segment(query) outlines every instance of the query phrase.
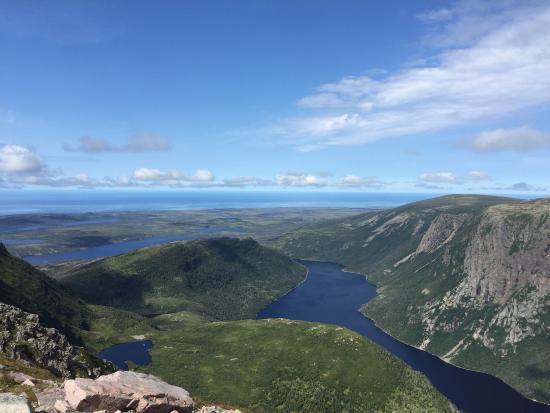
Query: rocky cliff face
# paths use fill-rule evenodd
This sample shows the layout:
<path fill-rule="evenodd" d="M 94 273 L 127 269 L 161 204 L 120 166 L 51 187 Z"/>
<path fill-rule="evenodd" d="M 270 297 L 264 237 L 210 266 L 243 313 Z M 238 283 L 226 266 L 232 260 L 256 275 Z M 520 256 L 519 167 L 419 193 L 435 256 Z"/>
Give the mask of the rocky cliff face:
<path fill-rule="evenodd" d="M 482 215 L 469 237 L 462 264 L 464 276 L 460 283 L 441 298 L 437 297 L 427 302 L 421 310 L 424 329 L 422 347 L 427 347 L 435 334 L 456 329 L 466 322 L 469 333 L 443 356 L 450 361 L 475 341 L 496 354 L 505 355 L 516 350 L 517 345 L 529 337 L 548 334 L 550 327 L 545 324 L 544 316 L 550 305 L 550 203 L 542 201 L 525 204 L 499 205 L 488 208 Z M 474 320 L 468 320 L 468 313 L 485 311 L 485 315 Z M 454 317 L 448 317 L 453 312 Z"/>
<path fill-rule="evenodd" d="M 71 345 L 66 337 L 54 328 L 47 328 L 40 324 L 39 317 L 35 314 L 31 314 L 11 305 L 0 303 L 0 351 L 11 358 L 23 360 L 32 365 L 46 369 L 58 376 L 66 378 L 79 376 L 90 377 L 96 377 L 107 372 L 114 371 L 114 367 L 90 354 L 82 348 Z"/>
<path fill-rule="evenodd" d="M 391 210 L 354 217 L 288 235 L 277 241 L 282 250 L 296 257 L 310 257 L 340 262 L 352 269 L 366 274 L 378 287 L 378 296 L 362 310 L 383 328 L 402 340 L 436 354 L 456 364 L 496 374 L 532 397 L 550 402 L 550 254 L 550 199 L 521 202 L 505 198 L 466 196 L 449 196 L 407 205 Z"/>

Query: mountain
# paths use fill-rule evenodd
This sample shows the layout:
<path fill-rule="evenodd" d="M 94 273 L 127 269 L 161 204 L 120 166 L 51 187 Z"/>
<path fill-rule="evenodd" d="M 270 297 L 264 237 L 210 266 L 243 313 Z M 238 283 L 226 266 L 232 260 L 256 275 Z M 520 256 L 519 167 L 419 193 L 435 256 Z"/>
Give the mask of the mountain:
<path fill-rule="evenodd" d="M 167 244 L 163 246 L 141 249 L 134 252 L 92 262 L 77 268 L 59 280 L 63 285 L 88 303 L 114 307 L 139 313 L 143 315 L 154 315 L 187 311 L 218 319 L 232 319 L 251 318 L 270 302 L 291 289 L 305 278 L 305 268 L 278 252 L 260 245 L 252 239 L 217 238 Z"/>
<path fill-rule="evenodd" d="M 4 245 L 0 243 L 0 301 L 20 308 L 29 313 L 37 314 L 44 325 L 56 328 L 65 334 L 74 342 L 79 343 L 79 329 L 88 327 L 90 315 L 89 310 L 85 303 L 57 282 L 26 262 L 9 254 Z"/>
<path fill-rule="evenodd" d="M 338 411 L 361 412 L 411 411 L 434 412 L 455 411 L 454 407 L 420 374 L 414 373 L 409 367 L 365 338 L 341 327 L 284 320 L 241 320 L 253 317 L 270 302 L 293 288 L 305 278 L 306 269 L 275 250 L 261 246 L 252 239 L 219 238 L 173 243 L 96 261 L 77 267 L 58 268 L 60 280 L 65 286 L 88 302 L 105 307 L 94 307 L 95 320 L 104 320 L 98 330 L 111 332 L 113 324 L 120 325 L 117 334 L 127 336 L 126 327 L 130 325 L 133 335 L 152 340 L 155 344 L 151 351 L 152 364 L 137 369 L 154 374 L 170 383 L 186 388 L 199 399 L 256 412 L 291 411 Z M 152 328 L 128 316 L 134 312 L 149 316 Z M 106 334 L 95 335 L 86 341 L 94 345 Z M 117 306 L 119 313 L 113 314 L 108 305 Z"/>
<path fill-rule="evenodd" d="M 364 274 L 378 286 L 378 296 L 361 310 L 397 338 L 435 354 L 454 364 L 491 373 L 500 377 L 527 395 L 538 400 L 550 401 L 550 260 L 550 198 L 523 202 L 506 198 L 479 196 L 446 196 L 376 213 L 363 214 L 306 227 L 275 240 L 275 245 L 292 256 L 336 261 Z"/>

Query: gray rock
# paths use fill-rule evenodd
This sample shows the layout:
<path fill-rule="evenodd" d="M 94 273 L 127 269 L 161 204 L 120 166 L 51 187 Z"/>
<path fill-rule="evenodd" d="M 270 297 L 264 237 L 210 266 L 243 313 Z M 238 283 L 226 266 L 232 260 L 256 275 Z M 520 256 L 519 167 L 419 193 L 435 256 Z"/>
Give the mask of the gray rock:
<path fill-rule="evenodd" d="M 5 413 L 33 413 L 26 398 L 22 396 L 17 396 L 10 393 L 0 393 L 0 412 Z"/>
<path fill-rule="evenodd" d="M 76 376 L 95 377 L 115 370 L 114 366 L 93 356 L 81 347 L 73 346 L 62 333 L 53 328 L 47 328 L 41 325 L 38 315 L 28 313 L 16 307 L 2 303 L 0 303 L 0 352 L 7 354 L 11 358 L 23 360 L 29 364 L 44 368 L 59 376 L 66 378 L 71 378 Z"/>
<path fill-rule="evenodd" d="M 39 391 L 35 392 L 38 402 L 37 413 L 64 413 L 71 410 L 68 404 L 65 400 L 65 393 L 63 388 L 54 387 Z"/>
<path fill-rule="evenodd" d="M 195 412 L 196 413 L 242 413 L 239 409 L 234 410 L 228 410 L 215 406 L 205 406 Z"/>
<path fill-rule="evenodd" d="M 194 404 L 187 390 L 166 383 L 156 377 L 145 374 L 127 371 L 119 371 L 110 375 L 102 376 L 95 380 L 78 378 L 73 380 L 66 380 L 64 384 L 65 399 L 73 409 L 84 412 L 94 412 L 100 410 L 105 410 L 110 413 L 119 410 L 126 411 L 130 408 L 138 413 L 170 413 L 174 411 L 181 413 L 192 413 Z"/>

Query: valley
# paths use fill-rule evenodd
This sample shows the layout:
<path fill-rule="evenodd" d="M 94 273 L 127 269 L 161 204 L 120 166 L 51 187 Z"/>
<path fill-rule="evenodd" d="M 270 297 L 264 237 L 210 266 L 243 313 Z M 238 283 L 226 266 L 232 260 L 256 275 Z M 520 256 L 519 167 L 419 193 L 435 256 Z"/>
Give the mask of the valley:
<path fill-rule="evenodd" d="M 292 256 L 314 258 L 339 262 L 351 270 L 365 274 L 378 288 L 378 296 L 362 308 L 363 312 L 386 331 L 401 340 L 437 355 L 456 365 L 496 375 L 531 398 L 548 402 L 550 354 L 548 316 L 548 282 L 550 275 L 550 262 L 548 247 L 550 243 L 550 204 L 548 199 L 520 202 L 512 199 L 482 196 L 449 196 L 411 204 L 377 213 L 369 213 L 306 227 L 274 240 L 273 244 Z"/>
<path fill-rule="evenodd" d="M 151 362 L 140 366 L 129 362 L 130 369 L 155 374 L 168 382 L 189 389 L 196 399 L 257 412 L 286 411 L 357 411 L 452 411 L 456 409 L 437 390 L 466 412 L 481 412 L 496 405 L 500 411 L 547 411 L 546 406 L 529 401 L 495 378 L 455 368 L 428 354 L 433 353 L 454 364 L 497 375 L 533 399 L 544 400 L 546 353 L 545 317 L 545 258 L 527 256 L 533 248 L 537 252 L 545 238 L 547 204 L 542 201 L 519 202 L 505 197 L 443 197 L 388 210 L 358 211 L 329 210 L 325 217 L 320 211 L 290 226 L 282 218 L 295 219 L 298 211 L 269 211 L 277 218 L 258 231 L 250 223 L 247 231 L 225 232 L 238 219 L 233 211 L 229 220 L 194 228 L 197 239 L 175 241 L 103 258 L 91 255 L 84 260 L 62 261 L 37 270 L 4 250 L 0 263 L 8 270 L 2 278 L 6 292 L 21 290 L 16 296 L 6 293 L 1 300 L 39 314 L 46 325 L 55 326 L 94 354 L 114 344 L 151 339 Z M 481 311 L 495 311 L 491 299 L 505 306 L 512 299 L 515 313 L 501 309 L 501 314 L 526 314 L 520 302 L 528 303 L 532 327 L 525 327 L 505 353 L 489 346 L 492 357 L 482 356 L 484 365 L 467 364 L 468 357 L 480 363 L 473 349 L 479 337 L 467 323 Z M 484 251 L 502 251 L 502 245 L 485 241 L 489 226 L 500 234 L 522 230 L 508 239 L 510 256 L 521 252 L 524 277 L 510 288 L 510 281 L 495 285 L 502 271 L 492 272 L 476 283 L 483 286 L 472 290 L 460 264 L 468 254 L 470 267 L 491 269 L 496 264 L 474 263 L 470 240 L 485 244 Z M 340 268 L 336 264 L 291 261 L 284 253 L 292 257 L 335 261 L 367 276 L 379 289 L 361 290 L 369 285 L 361 276 L 335 271 L 326 286 L 291 312 L 270 310 L 311 289 L 319 277 L 311 268 Z M 451 290 L 485 297 L 471 308 L 464 297 L 449 305 Z M 101 218 L 77 229 L 82 233 L 107 224 Z M 430 353 L 410 348 L 378 329 L 376 324 L 403 341 Z M 529 367 L 532 374 L 526 379 L 512 366 Z M 454 330 L 442 324 L 452 309 Z M 521 358 L 527 341 L 533 348 L 528 360 Z M 495 391 L 503 396 L 496 402 L 485 396 Z M 36 288 L 24 290 L 20 286 L 30 282 Z M 504 360 L 504 373 L 494 368 Z M 427 376 L 413 371 L 394 355 Z M 93 254 L 96 250 L 90 246 L 81 250 Z M 445 303 L 445 307 L 431 307 L 432 303 Z M 8 276 L 21 272 L 26 278 Z M 247 235 L 258 234 L 258 242 Z M 358 313 L 359 309 L 377 324 Z M 435 327 L 424 331 L 427 322 Z M 259 318 L 276 317 L 272 320 L 253 320 Z M 348 288 L 347 276 L 354 280 Z M 52 296 L 44 291 L 59 291 Z M 506 263 L 506 255 L 497 260 Z"/>

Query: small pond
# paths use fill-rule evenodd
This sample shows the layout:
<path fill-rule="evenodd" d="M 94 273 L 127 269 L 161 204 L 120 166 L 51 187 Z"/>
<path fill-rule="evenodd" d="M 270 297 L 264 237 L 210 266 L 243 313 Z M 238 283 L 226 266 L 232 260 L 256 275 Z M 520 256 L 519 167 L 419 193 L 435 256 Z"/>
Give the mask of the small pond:
<path fill-rule="evenodd" d="M 153 342 L 150 340 L 139 340 L 141 341 L 136 341 L 118 344 L 114 345 L 103 350 L 97 355 L 101 358 L 113 362 L 120 370 L 128 370 L 127 362 L 130 361 L 138 365 L 143 366 L 147 365 L 151 362 L 151 358 L 149 351 L 153 346 Z"/>

